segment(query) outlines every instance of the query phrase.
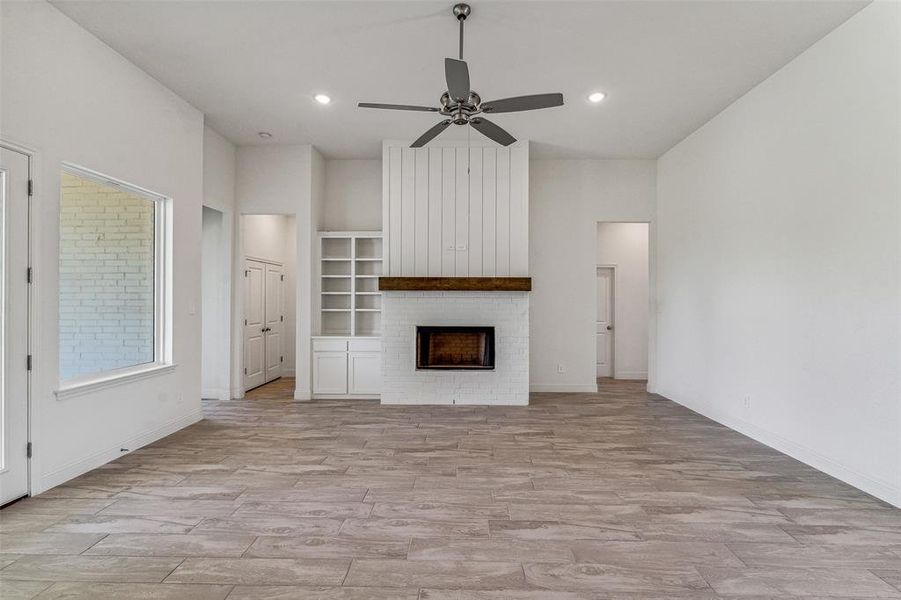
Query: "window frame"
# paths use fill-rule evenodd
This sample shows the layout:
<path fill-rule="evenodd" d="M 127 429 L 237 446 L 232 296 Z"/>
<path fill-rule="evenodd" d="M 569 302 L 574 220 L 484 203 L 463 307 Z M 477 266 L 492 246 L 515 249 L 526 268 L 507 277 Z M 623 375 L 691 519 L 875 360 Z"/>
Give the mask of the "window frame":
<path fill-rule="evenodd" d="M 59 173 L 66 173 L 145 198 L 154 203 L 153 275 L 153 361 L 81 375 L 64 380 L 59 375 L 59 359 L 57 359 L 58 387 L 55 395 L 59 398 L 77 396 L 108 387 L 172 371 L 175 367 L 172 352 L 172 198 L 147 189 L 72 163 L 62 162 Z M 62 212 L 63 192 L 60 186 L 59 201 Z M 59 338 L 59 315 L 57 321 L 57 341 Z"/>

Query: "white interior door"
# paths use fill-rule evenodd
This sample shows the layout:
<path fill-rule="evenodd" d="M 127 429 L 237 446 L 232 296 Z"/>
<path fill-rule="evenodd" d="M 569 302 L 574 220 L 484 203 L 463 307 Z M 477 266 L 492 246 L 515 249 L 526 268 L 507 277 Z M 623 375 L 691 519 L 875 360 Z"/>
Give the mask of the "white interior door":
<path fill-rule="evenodd" d="M 245 391 L 266 383 L 266 368 L 265 326 L 265 308 L 266 264 L 261 262 L 248 259 L 245 263 L 244 326 L 244 387 Z"/>
<path fill-rule="evenodd" d="M 281 265 L 265 264 L 265 301 L 264 328 L 265 350 L 265 382 L 269 382 L 281 377 L 283 354 L 282 356 L 283 338 L 282 332 L 283 326 L 283 273 Z"/>
<path fill-rule="evenodd" d="M 28 494 L 28 385 L 26 361 L 28 352 L 28 287 L 26 275 L 28 266 L 28 197 L 29 161 L 28 156 L 0 147 L 0 300 L 0 401 L 0 436 L 0 506 Z"/>
<path fill-rule="evenodd" d="M 614 273 L 612 268 L 606 267 L 597 267 L 597 315 L 596 319 L 597 377 L 611 377 L 613 373 L 614 299 Z"/>

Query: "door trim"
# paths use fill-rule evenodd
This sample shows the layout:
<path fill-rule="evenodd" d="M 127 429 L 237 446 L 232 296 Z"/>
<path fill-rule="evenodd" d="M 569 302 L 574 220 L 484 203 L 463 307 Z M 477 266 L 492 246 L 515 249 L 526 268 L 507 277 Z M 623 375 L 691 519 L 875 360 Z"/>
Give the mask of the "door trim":
<path fill-rule="evenodd" d="M 27 176 L 31 184 L 31 192 L 27 197 L 26 211 L 27 225 L 26 258 L 28 266 L 31 270 L 31 280 L 27 285 L 26 316 L 26 352 L 32 359 L 26 373 L 26 439 L 31 448 L 35 446 L 35 413 L 33 399 L 34 382 L 42 379 L 35 379 L 35 374 L 42 371 L 42 358 L 37 343 L 39 331 L 39 325 L 34 308 L 39 291 L 40 269 L 35 269 L 35 227 L 34 202 L 39 196 L 41 187 L 36 175 L 39 161 L 37 151 L 27 145 L 15 142 L 7 138 L 0 138 L 0 147 L 24 155 L 28 163 Z M 39 471 L 35 466 L 37 461 L 33 454 L 28 457 L 26 466 L 27 498 L 38 487 L 35 480 Z"/>
<path fill-rule="evenodd" d="M 257 262 L 265 263 L 271 265 L 278 266 L 283 268 L 283 263 L 267 259 L 261 258 L 256 257 L 251 255 L 244 255 L 244 260 L 251 260 Z"/>

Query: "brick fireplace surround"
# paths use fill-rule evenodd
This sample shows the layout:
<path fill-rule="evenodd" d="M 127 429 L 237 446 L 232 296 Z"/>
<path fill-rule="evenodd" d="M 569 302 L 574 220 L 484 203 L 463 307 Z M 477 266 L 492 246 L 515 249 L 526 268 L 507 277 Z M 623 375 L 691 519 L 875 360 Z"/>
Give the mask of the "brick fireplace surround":
<path fill-rule="evenodd" d="M 382 367 L 383 383 L 381 403 L 388 404 L 528 405 L 529 343 L 529 294 L 525 291 L 396 291 L 382 289 Z M 416 370 L 416 326 L 493 326 L 495 330 L 495 370 Z"/>

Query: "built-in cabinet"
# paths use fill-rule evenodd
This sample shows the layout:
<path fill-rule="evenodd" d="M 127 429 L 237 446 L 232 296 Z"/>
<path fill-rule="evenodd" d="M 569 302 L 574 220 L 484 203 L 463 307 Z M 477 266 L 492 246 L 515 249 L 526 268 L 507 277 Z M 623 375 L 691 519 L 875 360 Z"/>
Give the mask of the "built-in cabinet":
<path fill-rule="evenodd" d="M 312 340 L 313 370 L 313 398 L 334 397 L 377 398 L 381 390 L 381 338 L 320 336 Z"/>
<path fill-rule="evenodd" d="M 509 147 L 429 144 L 426 148 L 413 149 L 402 143 L 386 142 L 383 147 L 383 197 L 384 259 L 386 275 L 400 277 L 500 277 L 528 275 L 528 243 L 529 221 L 528 198 L 528 141 L 521 141 Z"/>
<path fill-rule="evenodd" d="M 319 232 L 318 281 L 316 315 L 312 345 L 313 398 L 378 398 L 381 388 L 381 341 L 379 337 L 381 325 L 381 294 L 378 287 L 378 278 L 382 273 L 382 232 Z"/>

